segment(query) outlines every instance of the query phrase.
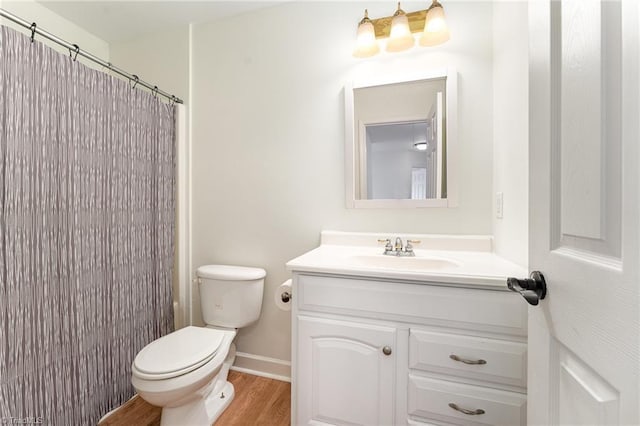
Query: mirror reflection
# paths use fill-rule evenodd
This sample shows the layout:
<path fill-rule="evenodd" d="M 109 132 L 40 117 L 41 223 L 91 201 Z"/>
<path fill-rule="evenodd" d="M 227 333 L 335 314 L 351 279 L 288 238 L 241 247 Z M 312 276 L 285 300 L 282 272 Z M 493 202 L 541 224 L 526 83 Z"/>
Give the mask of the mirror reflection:
<path fill-rule="evenodd" d="M 357 153 L 355 157 L 356 175 L 356 200 L 422 200 L 447 198 L 446 181 L 446 76 L 437 78 L 358 88 L 354 89 L 354 142 Z"/>
<path fill-rule="evenodd" d="M 410 199 L 417 200 L 442 197 L 442 181 L 438 163 L 438 152 L 442 152 L 441 138 L 438 138 L 438 127 L 434 119 L 410 122 L 383 124 L 371 124 L 365 126 L 366 132 L 367 172 L 366 187 L 362 192 L 367 195 L 367 199 Z"/>

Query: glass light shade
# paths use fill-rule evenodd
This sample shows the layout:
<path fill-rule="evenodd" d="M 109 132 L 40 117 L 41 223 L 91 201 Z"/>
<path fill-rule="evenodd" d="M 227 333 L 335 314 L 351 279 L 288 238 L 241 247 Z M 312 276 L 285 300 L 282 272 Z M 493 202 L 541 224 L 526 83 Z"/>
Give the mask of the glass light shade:
<path fill-rule="evenodd" d="M 379 52 L 379 47 L 376 40 L 374 27 L 371 21 L 363 21 L 358 25 L 356 45 L 352 56 L 360 58 L 373 56 Z"/>
<path fill-rule="evenodd" d="M 409 27 L 408 19 L 405 13 L 399 10 L 400 13 L 396 12 L 396 14 L 392 20 L 390 35 L 389 39 L 387 43 L 386 50 L 390 52 L 399 52 L 408 49 L 414 45 L 415 41 Z"/>
<path fill-rule="evenodd" d="M 428 10 L 426 15 L 424 31 L 419 41 L 420 45 L 425 46 L 433 46 L 441 44 L 449 40 L 450 36 L 449 30 L 446 21 L 443 8 L 436 0 L 434 3 Z"/>

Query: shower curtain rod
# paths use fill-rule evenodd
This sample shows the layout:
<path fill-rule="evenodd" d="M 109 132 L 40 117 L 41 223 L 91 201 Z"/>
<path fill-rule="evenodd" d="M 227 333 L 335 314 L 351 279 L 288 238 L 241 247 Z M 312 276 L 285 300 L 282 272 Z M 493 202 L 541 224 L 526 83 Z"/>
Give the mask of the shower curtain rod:
<path fill-rule="evenodd" d="M 152 85 L 140 79 L 137 75 L 128 73 L 114 66 L 109 62 L 103 60 L 87 52 L 81 50 L 78 45 L 69 43 L 46 31 L 39 29 L 34 21 L 33 25 L 27 21 L 1 8 L 0 9 L 0 16 L 5 18 L 30 30 L 32 34 L 32 42 L 36 33 L 37 34 L 62 46 L 67 48 L 70 52 L 74 54 L 74 60 L 79 55 L 84 57 L 126 78 L 135 84 L 133 87 L 139 85 L 151 90 L 154 95 L 161 95 L 178 104 L 182 104 L 184 102 L 175 96 L 163 91 Z"/>

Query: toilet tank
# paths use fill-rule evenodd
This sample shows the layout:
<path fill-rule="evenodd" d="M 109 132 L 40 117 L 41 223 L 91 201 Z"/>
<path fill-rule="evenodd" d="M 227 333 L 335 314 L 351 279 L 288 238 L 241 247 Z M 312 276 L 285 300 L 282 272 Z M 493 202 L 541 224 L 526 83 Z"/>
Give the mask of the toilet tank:
<path fill-rule="evenodd" d="M 263 296 L 264 280 L 266 273 L 265 269 L 251 267 L 222 265 L 205 265 L 197 269 L 197 275 L 199 284 L 201 308 L 204 321 L 207 325 L 230 328 L 238 328 L 246 326 L 257 320 L 260 316 Z"/>

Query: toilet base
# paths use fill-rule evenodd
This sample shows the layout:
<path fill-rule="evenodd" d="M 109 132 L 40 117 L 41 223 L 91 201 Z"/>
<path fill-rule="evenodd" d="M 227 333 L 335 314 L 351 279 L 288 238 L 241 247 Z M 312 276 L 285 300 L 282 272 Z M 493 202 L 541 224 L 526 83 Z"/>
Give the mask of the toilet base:
<path fill-rule="evenodd" d="M 213 424 L 229 405 L 235 397 L 235 391 L 233 386 L 229 381 L 219 382 L 216 387 L 206 399 L 199 399 L 188 404 L 177 407 L 164 407 L 162 411 L 161 420 L 161 426 L 208 426 Z"/>
<path fill-rule="evenodd" d="M 161 418 L 161 426 L 211 426 L 218 418 L 234 399 L 235 391 L 232 383 L 227 380 L 229 371 L 235 360 L 236 354 L 236 346 L 231 342 L 229 350 L 219 373 L 210 384 L 196 393 L 204 397 L 197 398 L 189 403 L 175 407 L 163 407 Z"/>

